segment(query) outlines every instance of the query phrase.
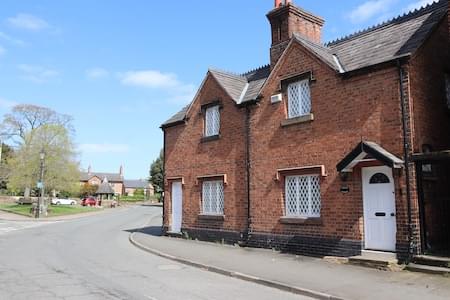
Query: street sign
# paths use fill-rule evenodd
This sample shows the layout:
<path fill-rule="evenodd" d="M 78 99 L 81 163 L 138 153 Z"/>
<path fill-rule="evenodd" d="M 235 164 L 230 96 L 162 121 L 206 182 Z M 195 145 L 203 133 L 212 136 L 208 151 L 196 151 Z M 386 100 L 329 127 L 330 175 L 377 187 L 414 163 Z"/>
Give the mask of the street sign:
<path fill-rule="evenodd" d="M 41 182 L 37 182 L 37 188 L 42 189 L 43 187 L 43 183 Z"/>

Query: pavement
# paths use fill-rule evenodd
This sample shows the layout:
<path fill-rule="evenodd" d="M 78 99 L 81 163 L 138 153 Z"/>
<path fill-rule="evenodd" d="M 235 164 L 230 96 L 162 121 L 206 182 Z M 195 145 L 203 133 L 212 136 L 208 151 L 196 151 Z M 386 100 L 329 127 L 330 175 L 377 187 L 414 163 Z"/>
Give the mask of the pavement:
<path fill-rule="evenodd" d="M 107 299 L 169 300 L 176 299 L 215 299 L 219 300 L 238 299 L 259 299 L 263 300 L 278 299 L 294 300 L 311 298 L 297 295 L 276 289 L 209 272 L 147 253 L 137 248 L 128 241 L 129 235 L 145 225 L 151 220 L 161 218 L 161 207 L 137 206 L 126 209 L 112 209 L 107 213 L 91 215 L 87 217 L 50 223 L 46 222 L 27 222 L 37 227 L 21 228 L 0 234 L 0 299 L 16 300 L 43 299 L 47 300 L 62 299 L 72 300 Z M 19 223 L 21 221 L 2 220 L 6 225 Z"/>
<path fill-rule="evenodd" d="M 285 254 L 270 250 L 248 248 L 167 237 L 160 236 L 161 230 L 161 221 L 160 216 L 152 219 L 148 225 L 131 234 L 130 241 L 138 247 L 153 254 L 195 267 L 296 293 L 320 299 L 450 299 L 450 279 L 440 276 L 404 271 L 396 272 L 376 270 L 363 267 L 337 263 L 322 259 Z"/>

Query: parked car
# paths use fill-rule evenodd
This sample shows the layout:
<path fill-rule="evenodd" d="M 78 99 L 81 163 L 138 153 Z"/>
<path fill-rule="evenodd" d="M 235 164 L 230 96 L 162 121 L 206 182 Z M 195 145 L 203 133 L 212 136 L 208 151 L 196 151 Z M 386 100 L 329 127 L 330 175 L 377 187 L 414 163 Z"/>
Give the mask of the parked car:
<path fill-rule="evenodd" d="M 72 199 L 65 199 L 55 198 L 51 200 L 51 204 L 54 205 L 76 205 L 77 203 L 77 201 Z"/>
<path fill-rule="evenodd" d="M 97 203 L 96 199 L 92 197 L 88 197 L 84 198 L 81 202 L 81 205 L 84 206 L 95 206 Z"/>
<path fill-rule="evenodd" d="M 17 204 L 22 205 L 29 205 L 36 202 L 36 200 L 29 197 L 28 198 L 22 197 L 17 200 L 16 201 Z"/>

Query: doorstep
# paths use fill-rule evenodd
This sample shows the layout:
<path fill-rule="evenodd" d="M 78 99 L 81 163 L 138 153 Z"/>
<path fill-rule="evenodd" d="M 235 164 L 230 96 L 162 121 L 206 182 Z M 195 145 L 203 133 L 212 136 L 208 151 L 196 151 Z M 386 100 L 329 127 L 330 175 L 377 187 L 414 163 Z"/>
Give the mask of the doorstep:
<path fill-rule="evenodd" d="M 403 266 L 399 265 L 398 262 L 396 253 L 391 252 L 387 252 L 367 250 L 362 250 L 361 255 L 357 256 L 349 257 L 348 262 L 349 264 L 362 266 L 387 271 L 399 271 L 403 269 Z"/>
<path fill-rule="evenodd" d="M 183 236 L 183 234 L 184 233 L 180 232 L 167 231 L 165 234 L 166 236 L 171 237 L 176 237 L 178 238 Z"/>
<path fill-rule="evenodd" d="M 425 255 L 419 255 L 413 257 L 412 263 L 407 266 L 406 269 L 413 272 L 420 272 L 430 274 L 434 274 L 446 276 L 450 276 L 450 258 L 446 257 L 441 257 Z"/>

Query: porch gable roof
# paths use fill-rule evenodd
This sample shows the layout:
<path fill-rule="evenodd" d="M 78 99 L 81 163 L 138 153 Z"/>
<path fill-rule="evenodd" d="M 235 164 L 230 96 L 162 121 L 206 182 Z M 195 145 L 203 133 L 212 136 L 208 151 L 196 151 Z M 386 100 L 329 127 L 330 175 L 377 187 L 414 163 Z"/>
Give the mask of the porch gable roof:
<path fill-rule="evenodd" d="M 336 167 L 338 172 L 351 172 L 354 166 L 360 162 L 365 156 L 369 155 L 388 166 L 392 168 L 400 168 L 404 165 L 404 161 L 397 157 L 393 154 L 386 150 L 376 143 L 368 141 L 361 141 L 342 161 L 338 163 Z"/>

